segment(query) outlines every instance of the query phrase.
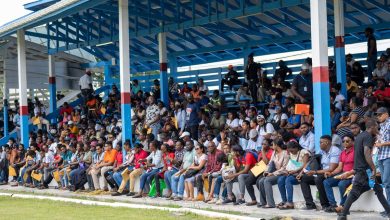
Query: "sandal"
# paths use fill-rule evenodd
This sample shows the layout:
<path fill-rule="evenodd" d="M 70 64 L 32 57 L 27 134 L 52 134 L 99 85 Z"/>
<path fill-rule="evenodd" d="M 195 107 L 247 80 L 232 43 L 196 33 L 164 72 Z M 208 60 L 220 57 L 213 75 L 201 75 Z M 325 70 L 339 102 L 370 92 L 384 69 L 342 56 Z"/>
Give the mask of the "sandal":
<path fill-rule="evenodd" d="M 284 206 L 286 204 L 284 202 L 280 202 L 276 207 L 277 208 Z"/>
<path fill-rule="evenodd" d="M 268 205 L 264 205 L 266 206 L 261 207 L 266 209 L 271 208 L 275 208 L 275 207 Z"/>

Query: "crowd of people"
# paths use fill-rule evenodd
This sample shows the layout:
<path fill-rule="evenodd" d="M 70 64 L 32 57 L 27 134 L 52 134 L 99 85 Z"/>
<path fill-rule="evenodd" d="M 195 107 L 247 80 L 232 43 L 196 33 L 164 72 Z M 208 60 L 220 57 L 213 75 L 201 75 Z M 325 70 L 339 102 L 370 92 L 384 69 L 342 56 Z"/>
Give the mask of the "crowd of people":
<path fill-rule="evenodd" d="M 253 54 L 249 55 L 245 70 L 245 82 L 240 80 L 233 66 L 229 66 L 227 75 L 221 82 L 220 90 L 210 91 L 202 78 L 193 86 L 186 83 L 180 86 L 169 78 L 169 106 L 158 100 L 160 92 L 159 81 L 155 82 L 151 92 L 144 92 L 136 79 L 132 82 L 131 115 L 133 137 L 122 144 L 120 104 L 120 92 L 114 84 L 109 95 L 104 99 L 93 94 L 89 71 L 79 82 L 85 102 L 81 106 L 71 107 L 67 102 L 61 107 L 56 125 L 50 124 L 39 104 L 34 109 L 34 116 L 41 119 L 35 122 L 39 130 L 30 133 L 29 146 L 24 146 L 12 137 L 0 150 L 0 183 L 43 189 L 55 184 L 59 190 L 86 191 L 97 195 L 111 192 L 112 196 L 153 197 L 164 197 L 169 200 L 199 201 L 221 205 L 230 203 L 265 208 L 294 209 L 294 186 L 299 184 L 308 210 L 317 208 L 309 185 L 316 185 L 321 208 L 327 212 L 339 212 L 339 219 L 345 219 L 353 202 L 363 193 L 373 188 L 385 210 L 383 216 L 390 216 L 390 122 L 388 109 L 390 100 L 390 49 L 376 61 L 376 68 L 364 70 L 359 62 L 354 60 L 352 55 L 347 54 L 347 97 L 341 93 L 341 85 L 334 82 L 335 64 L 329 60 L 331 95 L 330 120 L 332 132 L 321 137 L 320 142 L 316 144 L 313 112 L 297 114 L 295 105 L 305 103 L 313 106 L 312 68 L 311 59 L 307 58 L 302 65 L 300 74 L 295 76 L 291 84 L 286 79 L 292 72 L 283 61 L 279 61 L 279 67 L 272 78 L 268 78 L 261 65 L 253 60 Z M 222 94 L 226 84 L 231 91 L 238 84 L 235 101 L 239 104 L 239 110 L 228 109 Z M 376 45 L 372 30 L 366 29 L 370 54 L 376 58 Z M 276 184 L 282 201 L 275 201 L 272 188 Z M 332 187 L 338 187 L 342 200 L 336 201 Z M 17 113 L 10 118 L 16 128 L 20 125 Z M 259 102 L 268 103 L 263 109 L 257 108 Z M 255 187 L 260 191 L 260 198 L 255 197 Z M 239 186 L 237 191 L 232 189 L 235 183 Z M 136 187 L 137 178 L 141 183 Z"/>

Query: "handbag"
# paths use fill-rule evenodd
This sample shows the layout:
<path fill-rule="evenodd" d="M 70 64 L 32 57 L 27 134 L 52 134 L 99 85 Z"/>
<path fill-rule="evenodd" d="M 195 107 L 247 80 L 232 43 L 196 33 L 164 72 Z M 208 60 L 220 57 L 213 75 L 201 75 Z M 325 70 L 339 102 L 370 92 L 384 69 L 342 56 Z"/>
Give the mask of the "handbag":
<path fill-rule="evenodd" d="M 199 171 L 199 170 L 190 169 L 186 171 L 184 175 L 184 177 L 185 179 L 190 178 L 196 175 Z"/>
<path fill-rule="evenodd" d="M 306 168 L 306 170 L 320 170 L 321 168 L 321 156 L 323 155 L 319 154 L 314 154 L 316 155 L 313 155 L 310 159 Z"/>
<path fill-rule="evenodd" d="M 296 160 L 290 159 L 289 160 L 287 164 L 286 169 L 288 171 L 293 171 L 297 170 L 302 167 L 303 163 L 298 161 L 300 156 L 301 151 L 299 151 L 298 155 Z"/>

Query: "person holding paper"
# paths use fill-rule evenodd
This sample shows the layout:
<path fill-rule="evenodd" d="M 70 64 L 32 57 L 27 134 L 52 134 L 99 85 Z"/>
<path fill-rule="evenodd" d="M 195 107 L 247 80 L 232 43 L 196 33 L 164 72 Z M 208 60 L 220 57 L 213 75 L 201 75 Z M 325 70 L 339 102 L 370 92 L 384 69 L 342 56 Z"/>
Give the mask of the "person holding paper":
<path fill-rule="evenodd" d="M 343 137 L 343 145 L 345 149 L 341 152 L 338 166 L 334 171 L 324 173 L 326 178 L 323 183 L 325 188 L 327 198 L 328 198 L 330 205 L 329 209 L 325 210 L 327 212 L 335 212 L 337 205 L 334 195 L 332 187 L 338 186 L 340 193 L 341 198 L 340 207 L 344 205 L 346 198 L 345 192 L 347 188 L 352 182 L 352 176 L 354 173 L 353 169 L 354 163 L 354 137 L 350 134 L 348 134 Z"/>
<path fill-rule="evenodd" d="M 295 141 L 289 141 L 287 144 L 287 150 L 289 154 L 289 160 L 286 167 L 287 173 L 278 179 L 278 187 L 281 195 L 282 201 L 277 207 L 282 210 L 289 209 L 294 209 L 293 198 L 293 185 L 299 184 L 298 180 L 302 175 L 302 171 L 306 166 L 309 161 L 310 153 L 309 151 L 303 148 Z"/>
<path fill-rule="evenodd" d="M 257 204 L 253 185 L 255 185 L 258 179 L 263 177 L 261 170 L 260 170 L 262 167 L 261 163 L 265 164 L 266 166 L 269 162 L 272 156 L 274 151 L 271 147 L 271 140 L 269 139 L 264 139 L 262 143 L 262 147 L 258 154 L 258 159 L 257 157 L 258 163 L 249 171 L 248 176 L 245 180 L 245 185 L 248 193 L 251 198 L 252 201 L 245 204 L 248 206 L 252 206 Z"/>

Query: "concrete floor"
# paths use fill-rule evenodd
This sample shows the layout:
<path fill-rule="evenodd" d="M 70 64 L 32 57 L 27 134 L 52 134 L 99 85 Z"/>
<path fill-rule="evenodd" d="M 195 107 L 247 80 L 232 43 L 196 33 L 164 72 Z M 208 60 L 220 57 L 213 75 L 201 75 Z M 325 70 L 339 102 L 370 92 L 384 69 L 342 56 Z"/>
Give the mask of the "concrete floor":
<path fill-rule="evenodd" d="M 256 206 L 250 206 L 250 207 L 243 205 L 236 206 L 231 204 L 225 205 L 212 205 L 201 202 L 193 202 L 179 201 L 181 202 L 168 201 L 162 198 L 147 198 L 135 199 L 125 196 L 113 197 L 109 194 L 103 195 L 90 195 L 89 193 L 73 192 L 55 189 L 49 189 L 43 190 L 21 187 L 12 187 L 8 185 L 0 186 L 0 192 L 9 193 L 29 193 L 38 195 L 57 196 L 69 198 L 75 198 L 96 200 L 110 202 L 120 202 L 158 206 L 174 207 L 179 208 L 178 206 L 185 208 L 191 208 L 219 212 L 223 212 L 236 215 L 254 217 L 260 219 L 272 219 L 278 217 L 290 217 L 294 219 L 308 219 L 312 220 L 317 219 L 330 220 L 337 219 L 337 215 L 334 213 L 327 213 L 323 211 L 310 211 L 298 209 L 290 210 L 268 209 L 257 208 Z M 364 220 L 368 219 L 372 220 L 383 219 L 378 213 L 372 212 L 352 212 L 348 219 Z"/>

